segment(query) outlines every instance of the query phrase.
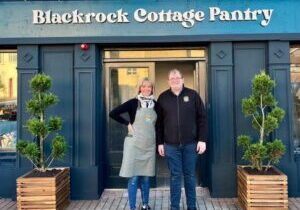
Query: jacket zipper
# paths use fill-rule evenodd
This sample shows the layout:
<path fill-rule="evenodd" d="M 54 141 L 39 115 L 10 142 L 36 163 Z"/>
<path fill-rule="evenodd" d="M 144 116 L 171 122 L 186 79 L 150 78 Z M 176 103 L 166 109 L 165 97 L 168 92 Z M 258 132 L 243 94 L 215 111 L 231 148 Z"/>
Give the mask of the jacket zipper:
<path fill-rule="evenodd" d="M 178 130 L 178 138 L 180 145 L 182 144 L 180 138 L 181 135 L 180 130 L 180 120 L 179 105 L 179 96 L 175 96 L 177 97 L 177 116 Z"/>

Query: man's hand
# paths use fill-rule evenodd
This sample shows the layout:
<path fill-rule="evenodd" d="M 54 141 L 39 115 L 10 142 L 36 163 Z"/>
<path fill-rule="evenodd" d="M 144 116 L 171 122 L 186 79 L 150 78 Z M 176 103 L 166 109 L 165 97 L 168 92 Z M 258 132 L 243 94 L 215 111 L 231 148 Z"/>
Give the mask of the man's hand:
<path fill-rule="evenodd" d="M 165 145 L 161 144 L 159 145 L 158 146 L 158 152 L 160 156 L 164 157 L 165 155 L 164 150 L 164 146 Z"/>
<path fill-rule="evenodd" d="M 197 145 L 197 149 L 196 149 L 198 153 L 199 154 L 203 154 L 206 150 L 206 143 L 201 141 L 198 141 Z"/>

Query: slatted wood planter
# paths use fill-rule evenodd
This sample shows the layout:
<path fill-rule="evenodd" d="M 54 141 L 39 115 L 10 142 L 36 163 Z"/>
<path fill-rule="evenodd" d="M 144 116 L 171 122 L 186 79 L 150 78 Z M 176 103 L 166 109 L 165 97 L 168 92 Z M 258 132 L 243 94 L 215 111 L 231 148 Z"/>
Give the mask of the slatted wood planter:
<path fill-rule="evenodd" d="M 287 176 L 280 171 L 274 167 L 274 170 L 279 174 L 275 175 L 250 175 L 244 168 L 247 166 L 238 166 L 237 171 L 238 196 L 238 200 L 240 205 L 243 209 L 252 210 L 263 210 L 270 209 L 268 210 L 283 209 L 288 209 L 288 189 Z"/>
<path fill-rule="evenodd" d="M 56 169 L 60 169 L 61 171 L 53 177 L 35 177 L 25 178 L 30 172 L 17 179 L 17 205 L 18 209 L 65 209 L 69 205 L 70 185 L 70 168 L 54 168 Z"/>

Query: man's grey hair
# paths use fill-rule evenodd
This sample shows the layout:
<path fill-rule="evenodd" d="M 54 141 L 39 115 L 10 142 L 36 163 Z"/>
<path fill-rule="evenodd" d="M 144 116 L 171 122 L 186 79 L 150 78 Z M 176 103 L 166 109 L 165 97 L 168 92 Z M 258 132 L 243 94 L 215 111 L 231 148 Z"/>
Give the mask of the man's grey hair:
<path fill-rule="evenodd" d="M 171 74 L 176 74 L 176 73 L 180 74 L 180 75 L 183 79 L 183 75 L 180 70 L 179 70 L 175 68 L 176 69 L 171 69 L 168 74 L 168 78 L 169 78 Z"/>

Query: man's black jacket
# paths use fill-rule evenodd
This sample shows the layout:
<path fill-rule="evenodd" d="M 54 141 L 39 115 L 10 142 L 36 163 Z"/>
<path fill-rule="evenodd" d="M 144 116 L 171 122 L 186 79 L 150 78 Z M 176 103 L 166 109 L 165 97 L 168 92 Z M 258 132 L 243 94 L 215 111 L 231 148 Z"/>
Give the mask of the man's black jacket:
<path fill-rule="evenodd" d="M 189 88 L 183 87 L 183 89 L 177 97 L 170 89 L 165 91 L 159 96 L 158 101 L 158 117 L 156 125 L 157 144 L 162 144 L 166 143 L 171 144 L 186 144 L 201 141 L 207 142 L 207 124 L 205 108 L 201 99 L 197 92 Z"/>

